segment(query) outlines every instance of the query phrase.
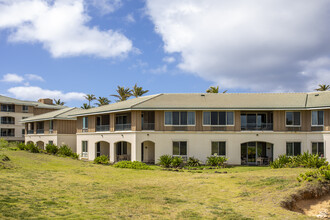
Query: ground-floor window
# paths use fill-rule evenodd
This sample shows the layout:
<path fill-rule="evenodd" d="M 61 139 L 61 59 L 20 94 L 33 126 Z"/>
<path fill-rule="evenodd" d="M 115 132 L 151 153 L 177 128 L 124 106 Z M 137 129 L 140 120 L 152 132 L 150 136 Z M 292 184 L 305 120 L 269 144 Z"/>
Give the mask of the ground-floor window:
<path fill-rule="evenodd" d="M 118 142 L 117 145 L 117 155 L 127 155 L 127 142 Z"/>
<path fill-rule="evenodd" d="M 88 157 L 88 142 L 86 141 L 82 141 L 82 157 Z"/>
<path fill-rule="evenodd" d="M 299 142 L 287 142 L 286 145 L 286 155 L 291 156 L 296 156 L 300 154 L 301 154 L 301 143 Z"/>
<path fill-rule="evenodd" d="M 214 155 L 226 156 L 226 142 L 212 142 L 211 149 L 212 147 L 211 152 L 211 154 Z"/>
<path fill-rule="evenodd" d="M 185 141 L 174 141 L 173 144 L 173 156 L 177 156 L 185 158 L 187 157 L 187 142 Z"/>
<path fill-rule="evenodd" d="M 312 145 L 312 154 L 317 154 L 322 157 L 324 157 L 324 143 L 322 142 L 313 142 Z"/>
<path fill-rule="evenodd" d="M 53 145 L 53 141 L 51 140 L 49 140 L 48 144 L 51 145 Z"/>

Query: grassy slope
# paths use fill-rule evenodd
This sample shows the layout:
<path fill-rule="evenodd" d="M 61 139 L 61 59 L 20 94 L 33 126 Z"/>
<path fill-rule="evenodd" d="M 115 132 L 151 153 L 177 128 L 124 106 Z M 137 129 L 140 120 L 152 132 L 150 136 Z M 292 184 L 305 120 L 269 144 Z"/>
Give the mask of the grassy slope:
<path fill-rule="evenodd" d="M 53 217 L 89 219 L 94 218 L 148 218 L 167 219 L 180 218 L 227 219 L 256 218 L 263 219 L 267 218 L 286 219 L 307 218 L 302 215 L 288 211 L 278 206 L 279 202 L 287 196 L 302 187 L 304 183 L 298 183 L 296 178 L 303 169 L 284 169 L 274 170 L 263 167 L 244 167 L 228 168 L 228 174 L 217 174 L 212 170 L 203 173 L 175 172 L 157 170 L 140 170 L 120 169 L 64 158 L 41 154 L 36 154 L 20 151 L 9 151 L 5 152 L 11 159 L 12 169 L 0 169 L 0 219 L 7 218 L 49 218 Z"/>

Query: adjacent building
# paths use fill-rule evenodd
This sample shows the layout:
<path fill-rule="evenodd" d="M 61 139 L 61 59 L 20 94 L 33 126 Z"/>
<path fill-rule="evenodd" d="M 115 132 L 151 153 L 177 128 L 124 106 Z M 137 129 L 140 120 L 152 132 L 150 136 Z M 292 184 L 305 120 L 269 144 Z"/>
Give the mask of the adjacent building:
<path fill-rule="evenodd" d="M 28 101 L 24 101 L 4 96 L 0 95 L 0 103 L 1 107 L 0 116 L 0 138 L 4 138 L 8 141 L 13 141 L 24 142 L 25 130 L 24 125 L 20 122 L 21 120 L 35 115 L 39 115 L 45 113 L 60 109 L 65 108 L 64 106 L 54 105 L 51 99 L 39 99 L 38 102 Z"/>
<path fill-rule="evenodd" d="M 45 149 L 46 144 L 54 144 L 59 146 L 64 145 L 68 145 L 76 153 L 76 132 L 77 128 L 76 123 L 76 117 L 74 117 L 69 115 L 81 110 L 74 108 L 65 108 L 60 110 L 59 110 L 27 118 L 22 120 L 22 123 L 25 123 L 25 143 L 33 142 L 41 149 Z"/>

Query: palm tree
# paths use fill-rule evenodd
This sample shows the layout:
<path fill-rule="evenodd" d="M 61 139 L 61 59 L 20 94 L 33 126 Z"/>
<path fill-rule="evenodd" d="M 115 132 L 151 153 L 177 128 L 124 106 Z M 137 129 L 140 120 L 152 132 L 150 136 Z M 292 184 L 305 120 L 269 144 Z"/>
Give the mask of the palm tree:
<path fill-rule="evenodd" d="M 88 104 L 86 103 L 82 103 L 84 104 L 80 107 L 83 109 L 90 109 L 92 107 Z"/>
<path fill-rule="evenodd" d="M 219 86 L 215 87 L 216 86 L 211 86 L 205 91 L 208 93 L 219 93 Z M 226 90 L 225 90 L 221 93 L 225 93 L 228 91 Z"/>
<path fill-rule="evenodd" d="M 330 90 L 330 85 L 323 84 L 319 84 L 319 88 L 315 89 L 317 91 L 326 91 Z"/>
<path fill-rule="evenodd" d="M 118 102 L 127 100 L 130 96 L 132 96 L 130 88 L 126 88 L 119 86 L 117 86 L 117 90 L 116 90 L 118 94 L 119 95 L 113 94 L 115 95 L 110 95 L 115 97 L 119 99 L 115 101 L 117 101 Z"/>
<path fill-rule="evenodd" d="M 108 98 L 104 97 L 100 97 L 96 100 L 99 102 L 95 104 L 99 106 L 107 105 L 111 102 Z"/>
<path fill-rule="evenodd" d="M 96 100 L 96 99 L 95 95 L 91 94 L 87 94 L 83 97 L 87 100 L 88 100 L 89 104 L 87 105 L 91 106 L 90 103 L 91 105 L 91 101 Z"/>
<path fill-rule="evenodd" d="M 62 102 L 59 98 L 58 100 L 54 99 L 53 99 L 55 104 L 58 105 L 62 105 L 62 107 L 65 103 L 66 102 Z"/>
<path fill-rule="evenodd" d="M 131 92 L 132 92 L 132 96 L 137 97 L 135 98 L 142 96 L 146 93 L 150 91 L 148 90 L 143 90 L 143 89 L 142 87 L 138 87 L 137 84 L 137 82 L 132 89 Z"/>

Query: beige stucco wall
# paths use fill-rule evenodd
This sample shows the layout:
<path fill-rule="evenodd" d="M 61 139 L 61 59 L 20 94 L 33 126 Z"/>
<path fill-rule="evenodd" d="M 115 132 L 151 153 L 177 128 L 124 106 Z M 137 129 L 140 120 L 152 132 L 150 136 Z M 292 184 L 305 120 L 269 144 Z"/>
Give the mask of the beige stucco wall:
<path fill-rule="evenodd" d="M 30 117 L 34 115 L 30 113 L 11 112 L 1 112 L 0 110 L 0 118 L 3 117 L 14 117 L 15 119 L 15 124 L 1 124 L 1 120 L 0 123 L 0 129 L 2 128 L 15 129 L 15 137 L 2 137 L 6 139 L 6 140 L 13 141 L 24 141 L 24 137 L 22 134 L 22 128 L 23 130 L 25 128 L 24 124 L 20 123 L 20 122 L 23 118 L 24 117 Z"/>
<path fill-rule="evenodd" d="M 76 152 L 76 135 L 74 134 L 69 135 L 63 134 L 58 135 L 56 134 L 37 134 L 39 135 L 33 134 L 35 135 L 26 135 L 25 138 L 25 143 L 27 143 L 31 141 L 36 144 L 39 140 L 40 141 L 44 142 L 44 146 L 45 146 L 50 142 L 48 141 L 53 141 L 54 144 L 58 146 L 64 145 L 64 144 L 69 146 L 73 151 L 74 152 Z"/>

